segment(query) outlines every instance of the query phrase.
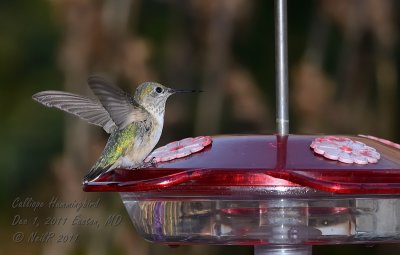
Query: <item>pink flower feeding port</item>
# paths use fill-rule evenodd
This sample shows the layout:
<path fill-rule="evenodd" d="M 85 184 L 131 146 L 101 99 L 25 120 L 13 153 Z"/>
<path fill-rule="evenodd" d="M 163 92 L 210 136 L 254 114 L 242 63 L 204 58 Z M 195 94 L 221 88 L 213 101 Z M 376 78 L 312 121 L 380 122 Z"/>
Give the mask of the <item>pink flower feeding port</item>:
<path fill-rule="evenodd" d="M 169 161 L 177 158 L 181 158 L 200 151 L 204 149 L 204 147 L 209 146 L 212 142 L 212 138 L 208 136 L 199 136 L 201 137 L 190 138 L 186 138 L 182 140 L 178 141 L 172 142 L 153 151 L 145 160 L 145 162 L 152 162 L 156 163 Z"/>
<path fill-rule="evenodd" d="M 312 142 L 310 146 L 314 151 L 316 153 L 322 155 L 327 159 L 336 160 L 341 162 L 350 164 L 353 163 L 360 164 L 377 163 L 380 158 L 380 154 L 373 148 L 364 144 L 364 143 L 358 141 L 354 141 L 350 139 L 345 137 L 335 136 L 326 136 L 317 138 Z"/>

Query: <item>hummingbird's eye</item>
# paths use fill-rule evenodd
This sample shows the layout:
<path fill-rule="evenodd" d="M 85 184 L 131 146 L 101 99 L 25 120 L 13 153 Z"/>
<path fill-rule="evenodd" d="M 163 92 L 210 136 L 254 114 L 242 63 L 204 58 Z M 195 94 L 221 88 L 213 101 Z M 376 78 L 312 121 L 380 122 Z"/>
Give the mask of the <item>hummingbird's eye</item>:
<path fill-rule="evenodd" d="M 160 93 L 164 90 L 160 87 L 156 87 L 156 89 L 155 89 L 157 93 Z"/>

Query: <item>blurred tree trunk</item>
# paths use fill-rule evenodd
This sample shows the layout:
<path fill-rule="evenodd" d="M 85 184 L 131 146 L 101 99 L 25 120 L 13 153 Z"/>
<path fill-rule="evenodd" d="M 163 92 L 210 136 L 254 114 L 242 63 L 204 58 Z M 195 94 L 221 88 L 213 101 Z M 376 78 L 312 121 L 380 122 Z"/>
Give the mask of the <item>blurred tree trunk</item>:
<path fill-rule="evenodd" d="M 394 54 L 397 37 L 394 16 L 394 1 L 389 0 L 385 1 L 367 0 L 369 1 L 325 0 L 318 3 L 312 22 L 312 28 L 304 57 L 293 73 L 295 113 L 299 116 L 299 132 L 321 132 L 328 133 L 332 131 L 347 133 L 370 133 L 393 140 L 399 128 L 397 118 L 399 110 L 396 101 L 396 95 L 398 79 Z M 332 36 L 336 27 L 340 34 L 334 39 L 340 42 L 336 59 L 329 61 L 337 63 L 332 76 L 323 65 L 335 49 L 329 48 L 327 37 Z"/>
<path fill-rule="evenodd" d="M 126 37 L 128 20 L 132 2 L 128 0 L 99 2 L 94 0 L 85 1 L 69 0 L 53 0 L 54 10 L 64 33 L 59 53 L 59 65 L 64 77 L 64 90 L 86 96 L 89 92 L 86 82 L 88 75 L 92 73 L 93 69 L 115 73 L 119 70 L 118 60 L 121 54 L 120 49 Z M 82 190 L 82 177 L 88 170 L 92 162 L 98 156 L 99 151 L 93 152 L 93 143 L 101 137 L 93 137 L 92 127 L 77 118 L 67 116 L 65 121 L 64 154 L 56 162 L 53 167 L 56 178 L 60 201 L 66 202 L 83 201 L 85 197 L 95 196 L 99 194 L 85 194 Z M 61 245 L 54 242 L 44 247 L 43 254 L 70 254 L 75 247 L 71 245 Z M 90 238 L 98 240 L 87 243 L 88 254 L 107 254 L 106 247 L 106 242 L 98 242 L 101 236 L 95 235 Z M 66 224 L 62 226 L 54 226 L 53 231 L 57 233 L 75 234 L 80 230 L 70 224 Z M 55 215 L 62 215 L 72 221 L 76 213 L 76 209 L 55 209 Z M 95 218 L 101 219 L 105 212 L 99 207 L 95 212 L 91 212 Z"/>
<path fill-rule="evenodd" d="M 96 21 L 98 14 L 98 10 L 93 1 L 58 0 L 54 2 L 57 15 L 60 19 L 62 30 L 65 31 L 62 44 L 60 48 L 60 68 L 64 76 L 65 83 L 64 87 L 66 91 L 84 95 L 87 94 L 87 86 L 82 86 L 87 77 L 89 70 L 92 41 L 93 35 L 96 31 Z M 65 122 L 64 153 L 53 168 L 56 177 L 57 187 L 59 187 L 59 199 L 66 202 L 83 201 L 83 193 L 81 187 L 82 174 L 87 170 L 88 164 L 87 160 L 89 155 L 89 127 L 87 124 L 67 116 Z M 43 254 L 68 254 L 73 247 L 72 245 L 60 245 L 56 243 L 52 243 L 44 248 Z M 54 226 L 54 232 L 63 232 L 71 234 L 76 233 L 77 229 L 70 224 L 63 226 Z M 64 214 L 69 220 L 74 218 L 75 209 L 55 209 L 55 215 Z"/>
<path fill-rule="evenodd" d="M 203 135 L 215 134 L 220 131 L 221 119 L 224 97 L 224 93 L 222 84 L 225 78 L 225 74 L 228 68 L 228 64 L 231 58 L 230 45 L 230 41 L 232 36 L 235 16 L 237 15 L 241 1 L 223 0 L 219 1 L 194 1 L 198 11 L 196 12 L 199 25 L 205 27 L 204 36 L 204 47 L 203 51 L 204 59 L 202 85 L 202 90 L 209 93 L 200 93 L 198 102 L 195 129 L 195 133 Z"/>

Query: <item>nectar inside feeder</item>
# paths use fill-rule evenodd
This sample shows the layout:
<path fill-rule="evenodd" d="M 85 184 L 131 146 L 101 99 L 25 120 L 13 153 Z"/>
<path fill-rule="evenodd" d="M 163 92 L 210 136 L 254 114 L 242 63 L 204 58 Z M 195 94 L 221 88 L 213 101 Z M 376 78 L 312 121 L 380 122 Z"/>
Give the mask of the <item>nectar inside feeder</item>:
<path fill-rule="evenodd" d="M 94 180 L 84 183 L 84 190 L 90 192 L 119 192 L 129 215 L 138 233 L 147 240 L 168 245 L 212 244 L 227 245 L 255 245 L 255 254 L 311 254 L 311 245 L 363 243 L 367 244 L 400 242 L 400 146 L 390 141 L 366 135 L 346 136 L 288 135 L 286 29 L 286 0 L 276 0 L 277 82 L 277 135 L 229 135 L 188 138 L 159 147 L 145 160 L 150 167 L 135 170 L 125 169 L 113 169 Z"/>

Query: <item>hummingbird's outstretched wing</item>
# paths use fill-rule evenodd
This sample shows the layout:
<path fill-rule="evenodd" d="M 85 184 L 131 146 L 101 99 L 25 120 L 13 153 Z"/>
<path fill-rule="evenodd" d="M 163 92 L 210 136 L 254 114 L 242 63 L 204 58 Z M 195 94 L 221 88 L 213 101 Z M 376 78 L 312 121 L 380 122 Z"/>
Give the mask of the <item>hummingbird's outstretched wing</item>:
<path fill-rule="evenodd" d="M 54 107 L 62 110 L 77 116 L 82 119 L 92 124 L 100 126 L 108 133 L 112 133 L 117 128 L 115 122 L 111 119 L 110 115 L 100 102 L 94 100 L 89 98 L 71 93 L 59 91 L 43 91 L 33 95 L 32 98 L 36 101 L 48 107 Z"/>
<path fill-rule="evenodd" d="M 90 87 L 94 93 L 99 99 L 104 108 L 108 111 L 112 120 L 113 120 L 120 130 L 123 129 L 132 122 L 136 122 L 143 121 L 149 116 L 147 111 L 135 101 L 133 97 L 128 94 L 120 89 L 112 85 L 110 82 L 99 76 L 94 75 L 88 78 L 88 83 Z"/>

